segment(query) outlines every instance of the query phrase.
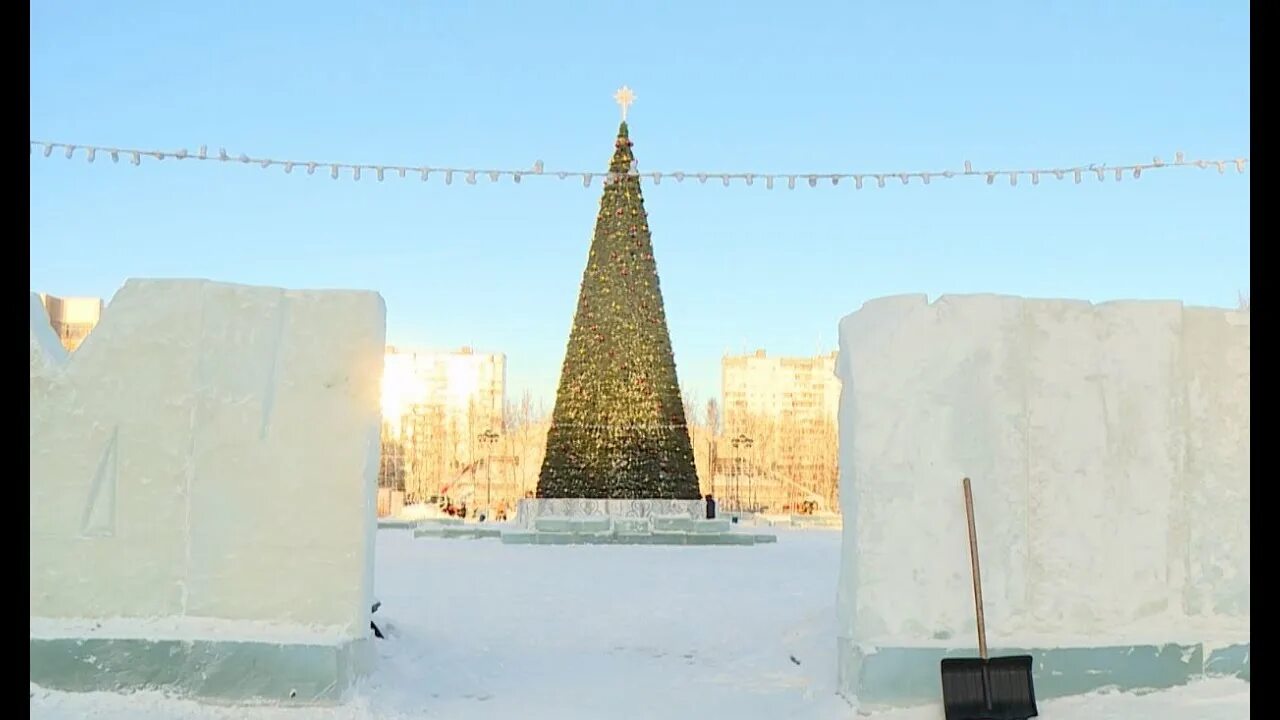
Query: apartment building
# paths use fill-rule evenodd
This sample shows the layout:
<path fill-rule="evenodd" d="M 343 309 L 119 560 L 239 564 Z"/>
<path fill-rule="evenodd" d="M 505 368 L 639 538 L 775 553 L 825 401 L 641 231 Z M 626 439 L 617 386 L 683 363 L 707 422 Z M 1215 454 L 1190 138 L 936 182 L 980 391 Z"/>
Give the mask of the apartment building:
<path fill-rule="evenodd" d="M 478 475 L 487 482 L 485 490 L 490 490 L 502 432 L 506 382 L 506 357 L 500 353 L 479 353 L 466 347 L 453 351 L 432 351 L 387 347 L 382 388 L 383 432 L 383 456 L 379 485 L 404 489 L 410 502 L 446 494 L 457 495 L 460 485 L 468 485 L 467 492 L 474 494 Z"/>
<path fill-rule="evenodd" d="M 40 299 L 48 315 L 53 328 L 63 346 L 70 352 L 75 351 L 98 323 L 105 306 L 101 298 L 79 297 L 61 297 L 39 293 Z"/>
<path fill-rule="evenodd" d="M 837 467 L 836 422 L 841 385 L 835 375 L 836 352 L 810 357 L 771 357 L 763 349 L 747 355 L 722 358 L 722 432 L 717 439 L 714 488 L 717 495 L 740 507 L 768 511 L 795 511 L 814 506 L 835 510 Z"/>

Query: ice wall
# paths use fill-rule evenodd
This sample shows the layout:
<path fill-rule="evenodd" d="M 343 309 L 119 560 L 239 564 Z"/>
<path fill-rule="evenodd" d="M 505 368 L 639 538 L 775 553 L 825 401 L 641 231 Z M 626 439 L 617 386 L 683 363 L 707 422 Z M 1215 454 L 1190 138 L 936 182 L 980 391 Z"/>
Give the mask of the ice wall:
<path fill-rule="evenodd" d="M 1230 311 L 1185 307 L 1179 302 L 1086 302 L 991 296 L 945 296 L 930 305 L 922 294 L 873 300 L 840 322 L 840 466 L 845 541 L 839 599 L 840 637 L 863 647 L 973 646 L 975 637 L 961 477 L 973 478 L 989 636 L 993 643 L 1023 647 L 1105 646 L 1144 642 L 1247 640 L 1249 619 L 1249 315 Z"/>
<path fill-rule="evenodd" d="M 31 536 L 30 595 L 33 637 L 96 620 L 145 633 L 146 622 L 179 636 L 217 635 L 229 627 L 252 640 L 258 629 L 279 641 L 282 628 L 305 628 L 308 636 L 334 642 L 366 636 L 371 602 L 376 475 L 379 452 L 379 383 L 383 359 L 385 310 L 381 297 L 373 292 L 291 291 L 190 280 L 131 280 L 117 293 L 96 329 L 70 357 L 58 346 L 36 296 L 32 295 L 30 384 Z"/>

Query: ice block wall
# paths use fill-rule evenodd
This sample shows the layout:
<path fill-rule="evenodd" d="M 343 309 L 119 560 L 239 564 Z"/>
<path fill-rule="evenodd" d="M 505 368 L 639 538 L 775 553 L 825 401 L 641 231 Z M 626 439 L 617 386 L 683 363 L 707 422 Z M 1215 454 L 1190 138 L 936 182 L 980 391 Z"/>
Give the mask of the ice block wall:
<path fill-rule="evenodd" d="M 253 638 L 259 630 L 282 642 L 281 628 L 305 629 L 305 638 L 335 642 L 367 636 L 372 590 L 376 479 L 379 451 L 379 386 L 384 348 L 385 310 L 381 297 L 373 292 L 291 291 L 190 280 L 130 280 L 115 296 L 96 329 L 72 356 L 57 344 L 35 294 L 31 298 L 30 440 L 30 596 L 33 638 L 91 619 L 96 627 L 165 628 L 162 634 L 187 638 L 226 633 Z"/>
<path fill-rule="evenodd" d="M 843 384 L 839 418 L 841 499 L 845 522 L 838 609 L 845 690 L 866 682 L 864 660 L 883 648 L 975 648 L 976 637 L 961 478 L 973 479 L 988 634 L 994 647 L 1044 648 L 1247 642 L 1249 623 L 1250 335 L 1249 314 L 1156 301 L 1103 303 L 992 296 L 944 296 L 930 305 L 923 294 L 875 299 L 841 321 L 838 372 Z"/>

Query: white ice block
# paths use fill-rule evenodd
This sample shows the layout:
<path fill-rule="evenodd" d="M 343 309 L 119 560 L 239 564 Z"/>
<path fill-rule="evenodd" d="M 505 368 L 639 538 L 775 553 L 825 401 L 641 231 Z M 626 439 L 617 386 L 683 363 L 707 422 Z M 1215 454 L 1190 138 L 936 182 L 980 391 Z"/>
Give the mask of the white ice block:
<path fill-rule="evenodd" d="M 31 331 L 31 603 L 33 616 L 50 619 L 122 618 L 251 621 L 316 629 L 332 638 L 365 638 L 371 602 L 379 435 L 379 390 L 385 330 L 385 306 L 376 292 L 291 291 L 190 280 L 131 280 L 115 295 L 99 325 L 72 356 L 49 342 L 48 318 L 37 317 L 38 298 L 33 295 Z"/>
<path fill-rule="evenodd" d="M 988 627 L 994 642 L 1027 647 L 1105 647 L 1180 641 L 1227 643 L 1247 641 L 1249 562 L 1249 314 L 1195 307 L 1169 301 L 1092 303 L 983 295 L 942 297 L 930 305 L 922 294 L 873 300 L 840 322 L 840 465 L 844 535 L 838 614 L 843 657 L 857 656 L 856 648 L 976 646 L 961 477 L 973 478 Z M 846 692 L 855 680 L 841 670 Z"/>

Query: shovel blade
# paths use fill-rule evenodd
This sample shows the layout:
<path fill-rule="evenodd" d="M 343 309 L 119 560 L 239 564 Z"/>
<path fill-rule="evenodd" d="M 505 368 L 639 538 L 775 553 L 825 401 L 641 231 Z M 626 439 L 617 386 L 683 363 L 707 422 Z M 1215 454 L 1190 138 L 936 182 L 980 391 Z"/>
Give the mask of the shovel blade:
<path fill-rule="evenodd" d="M 941 672 L 945 720 L 1024 720 L 1038 716 L 1033 685 L 1031 656 L 1011 656 L 985 660 L 974 658 L 952 658 L 941 660 Z"/>

